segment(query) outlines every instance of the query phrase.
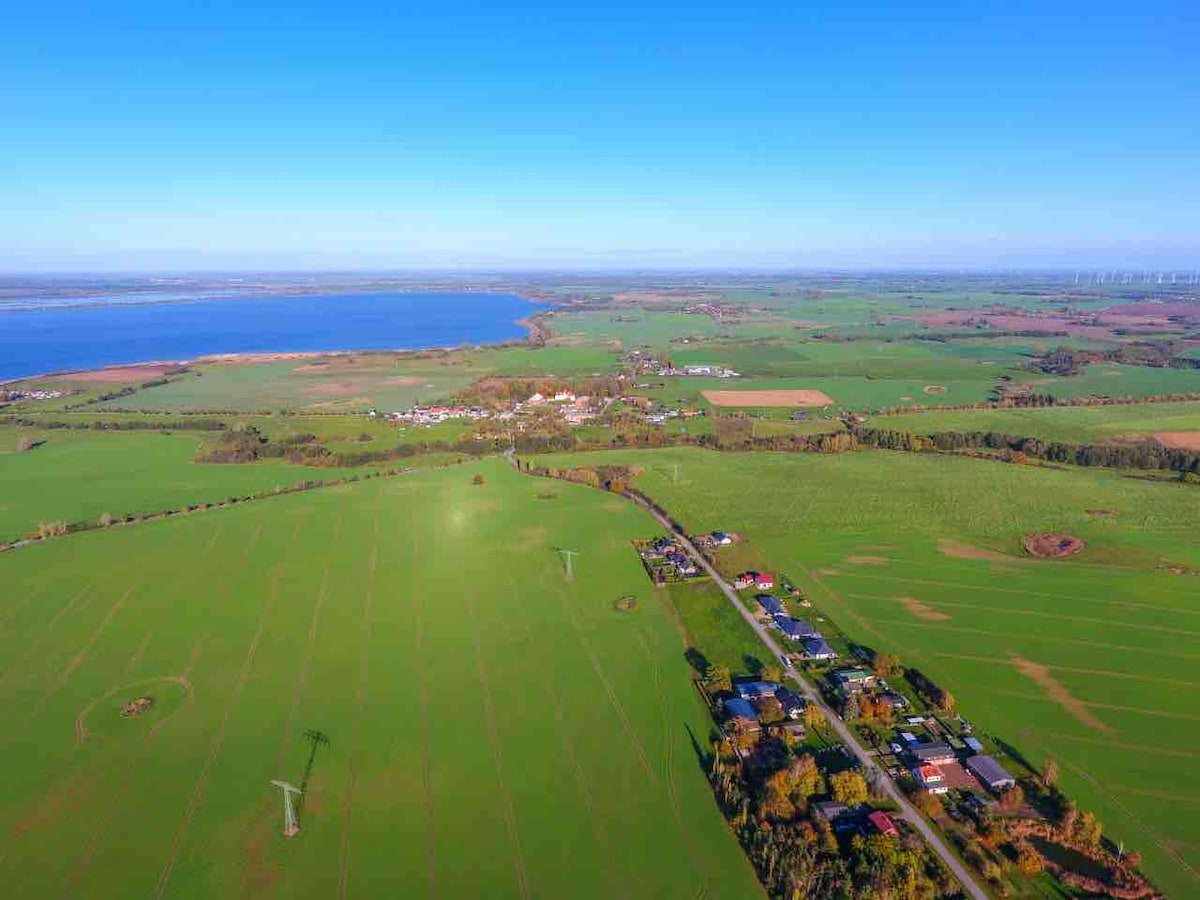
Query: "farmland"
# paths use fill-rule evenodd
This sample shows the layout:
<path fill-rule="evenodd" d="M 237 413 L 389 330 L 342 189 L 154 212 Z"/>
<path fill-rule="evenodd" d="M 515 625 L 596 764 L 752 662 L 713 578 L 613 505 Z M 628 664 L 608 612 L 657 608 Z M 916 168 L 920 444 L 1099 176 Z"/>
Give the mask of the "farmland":
<path fill-rule="evenodd" d="M 841 455 L 745 455 L 678 449 L 553 457 L 548 466 L 617 463 L 643 468 L 635 483 L 669 509 L 689 529 L 733 528 L 746 535 L 773 564 L 799 581 L 822 611 L 863 644 L 900 655 L 955 692 L 963 712 L 1039 766 L 1051 757 L 1059 762 L 1067 790 L 1104 822 L 1109 834 L 1143 853 L 1149 873 L 1170 893 L 1185 896 L 1196 891 L 1200 833 L 1178 808 L 1200 802 L 1189 777 L 1198 712 L 1195 700 L 1196 578 L 1160 567 L 1171 562 L 1179 571 L 1200 570 L 1200 550 L 1194 541 L 1195 497 L 1188 487 L 1150 483 L 1104 471 L 1027 468 L 967 459 L 869 452 Z M 1031 560 L 1020 549 L 1023 534 L 1061 530 L 1084 538 L 1088 548 L 1069 560 Z"/>
<path fill-rule="evenodd" d="M 487 896 L 760 896 L 754 876 L 713 803 L 690 740 L 707 741 L 708 717 L 689 684 L 681 637 L 646 580 L 628 541 L 649 528 L 644 513 L 588 489 L 522 478 L 497 461 L 324 489 L 186 517 L 48 541 L 0 556 L 0 575 L 7 587 L 0 608 L 0 704 L 18 727 L 6 741 L 0 820 L 7 841 L 0 871 L 15 896 L 64 896 L 85 889 L 88 897 L 405 895 Z M 286 841 L 275 778 L 307 783 L 299 837 Z M 120 718 L 117 708 L 139 694 L 155 701 L 144 717 Z M 560 542 L 580 551 L 568 584 L 555 548 Z M 309 771 L 309 728 L 328 735 Z M 631 610 L 613 606 L 625 594 L 640 600 Z"/>

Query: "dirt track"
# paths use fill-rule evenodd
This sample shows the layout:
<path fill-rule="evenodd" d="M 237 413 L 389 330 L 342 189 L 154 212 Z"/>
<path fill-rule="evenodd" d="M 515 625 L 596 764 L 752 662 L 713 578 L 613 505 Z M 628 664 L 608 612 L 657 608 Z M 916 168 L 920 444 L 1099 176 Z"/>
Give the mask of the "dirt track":
<path fill-rule="evenodd" d="M 704 397 L 715 406 L 732 407 L 822 407 L 832 405 L 834 400 L 819 390 L 782 390 L 706 390 L 702 392 Z"/>

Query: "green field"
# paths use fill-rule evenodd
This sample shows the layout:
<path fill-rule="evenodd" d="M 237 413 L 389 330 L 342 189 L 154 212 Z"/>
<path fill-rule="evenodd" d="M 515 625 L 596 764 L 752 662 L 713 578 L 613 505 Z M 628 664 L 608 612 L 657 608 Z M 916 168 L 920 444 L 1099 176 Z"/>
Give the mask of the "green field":
<path fill-rule="evenodd" d="M 1173 574 L 1157 566 L 1168 562 L 1200 571 L 1200 547 L 1194 536 L 1200 499 L 1193 487 L 1146 481 L 1100 470 L 1021 467 L 963 458 L 872 452 L 828 456 L 813 454 L 737 454 L 673 448 L 551 457 L 541 461 L 554 467 L 617 462 L 645 469 L 635 482 L 692 530 L 729 529 L 744 533 L 777 568 L 800 580 L 818 607 L 857 641 L 898 654 L 952 691 L 967 716 L 1035 763 L 1058 759 L 1067 791 L 1104 822 L 1110 835 L 1143 854 L 1147 871 L 1174 897 L 1200 891 L 1200 825 L 1186 812 L 1200 802 L 1200 787 L 1190 773 L 1197 759 L 1197 639 L 1200 635 L 1197 576 Z M 1035 560 L 1023 555 L 1021 538 L 1036 531 L 1067 531 L 1089 542 L 1083 554 L 1068 560 Z"/>
<path fill-rule="evenodd" d="M 1200 431 L 1200 402 L 1180 402 L 1120 406 L 1060 407 L 1025 409 L 990 409 L 955 411 L 932 411 L 873 418 L 869 424 L 873 427 L 924 434 L 948 431 L 966 432 L 988 431 L 1047 440 L 1079 443 L 1102 442 L 1122 437 L 1147 435 L 1162 431 Z"/>
<path fill-rule="evenodd" d="M 1 871 L 11 897 L 437 896 L 452 897 L 760 897 L 754 875 L 714 804 L 690 740 L 705 744 L 710 723 L 689 681 L 682 637 L 646 578 L 628 541 L 655 532 L 651 519 L 631 505 L 588 489 L 518 476 L 498 460 L 265 500 L 176 519 L 66 537 L 0 555 L 0 703 L 12 726 L 4 744 L 6 777 L 0 787 Z M 304 780 L 309 751 L 304 730 L 317 728 L 331 738 L 315 755 L 297 838 L 283 839 L 281 799 L 271 779 Z M 118 706 L 140 695 L 156 702 L 141 718 L 121 718 Z M 556 545 L 579 550 L 573 583 L 565 583 Z M 631 613 L 613 607 L 623 594 L 640 601 Z M 486 474 L 486 486 L 470 484 L 474 472 Z"/>
<path fill-rule="evenodd" d="M 204 502 L 210 503 L 308 480 L 318 481 L 344 477 L 345 471 L 305 468 L 271 460 L 248 465 L 199 464 L 192 461 L 199 444 L 208 437 L 203 433 L 107 432 L 21 429 L 0 426 L 0 540 L 13 540 L 34 531 L 41 522 L 95 523 L 104 512 L 116 517 L 156 512 Z M 23 453 L 13 452 L 21 435 L 43 443 Z"/>

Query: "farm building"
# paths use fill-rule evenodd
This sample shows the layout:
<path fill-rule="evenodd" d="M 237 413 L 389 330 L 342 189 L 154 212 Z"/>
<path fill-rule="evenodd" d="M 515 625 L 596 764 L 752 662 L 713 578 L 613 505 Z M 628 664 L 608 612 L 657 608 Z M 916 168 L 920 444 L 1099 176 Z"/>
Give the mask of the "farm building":
<path fill-rule="evenodd" d="M 946 793 L 948 788 L 941 770 L 935 765 L 930 764 L 918 766 L 912 770 L 913 776 L 923 788 L 931 793 L 940 794 Z"/>
<path fill-rule="evenodd" d="M 895 836 L 899 834 L 898 828 L 890 817 L 884 811 L 876 810 L 868 815 L 867 820 L 875 833 L 885 836 Z"/>
<path fill-rule="evenodd" d="M 918 763 L 923 764 L 937 765 L 947 763 L 954 762 L 956 758 L 953 749 L 947 744 L 943 742 L 932 742 L 923 744 L 910 745 L 909 752 Z"/>
<path fill-rule="evenodd" d="M 966 767 L 990 790 L 994 792 L 999 792 L 1015 786 L 1016 781 L 995 759 L 990 756 L 980 754 L 968 758 L 965 762 Z"/>
<path fill-rule="evenodd" d="M 772 681 L 753 681 L 744 682 L 734 685 L 734 689 L 743 700 L 749 700 L 765 698 L 774 696 L 780 690 L 780 685 Z"/>
<path fill-rule="evenodd" d="M 771 594 L 761 593 L 756 595 L 755 599 L 766 614 L 773 616 L 780 616 L 784 614 L 784 609 L 780 600 Z"/>
<path fill-rule="evenodd" d="M 821 637 L 801 638 L 803 649 L 803 658 L 811 660 L 831 660 L 837 658 L 837 654 L 832 649 Z"/>
<path fill-rule="evenodd" d="M 785 615 L 780 614 L 774 616 L 774 620 L 782 633 L 790 639 L 795 640 L 820 636 L 816 629 L 804 621 L 791 618 Z"/>

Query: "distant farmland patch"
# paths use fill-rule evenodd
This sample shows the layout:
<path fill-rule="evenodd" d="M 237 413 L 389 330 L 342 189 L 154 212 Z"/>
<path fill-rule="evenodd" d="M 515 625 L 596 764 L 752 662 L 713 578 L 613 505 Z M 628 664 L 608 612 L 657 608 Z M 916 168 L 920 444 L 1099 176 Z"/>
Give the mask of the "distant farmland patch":
<path fill-rule="evenodd" d="M 834 400 L 820 390 L 799 390 L 781 389 L 777 390 L 706 390 L 702 392 L 705 399 L 716 406 L 731 407 L 822 407 L 832 405 Z"/>
<path fill-rule="evenodd" d="M 1171 449 L 1190 450 L 1200 450 L 1200 431 L 1181 431 L 1177 432 L 1158 432 L 1153 436 L 1163 446 Z"/>

